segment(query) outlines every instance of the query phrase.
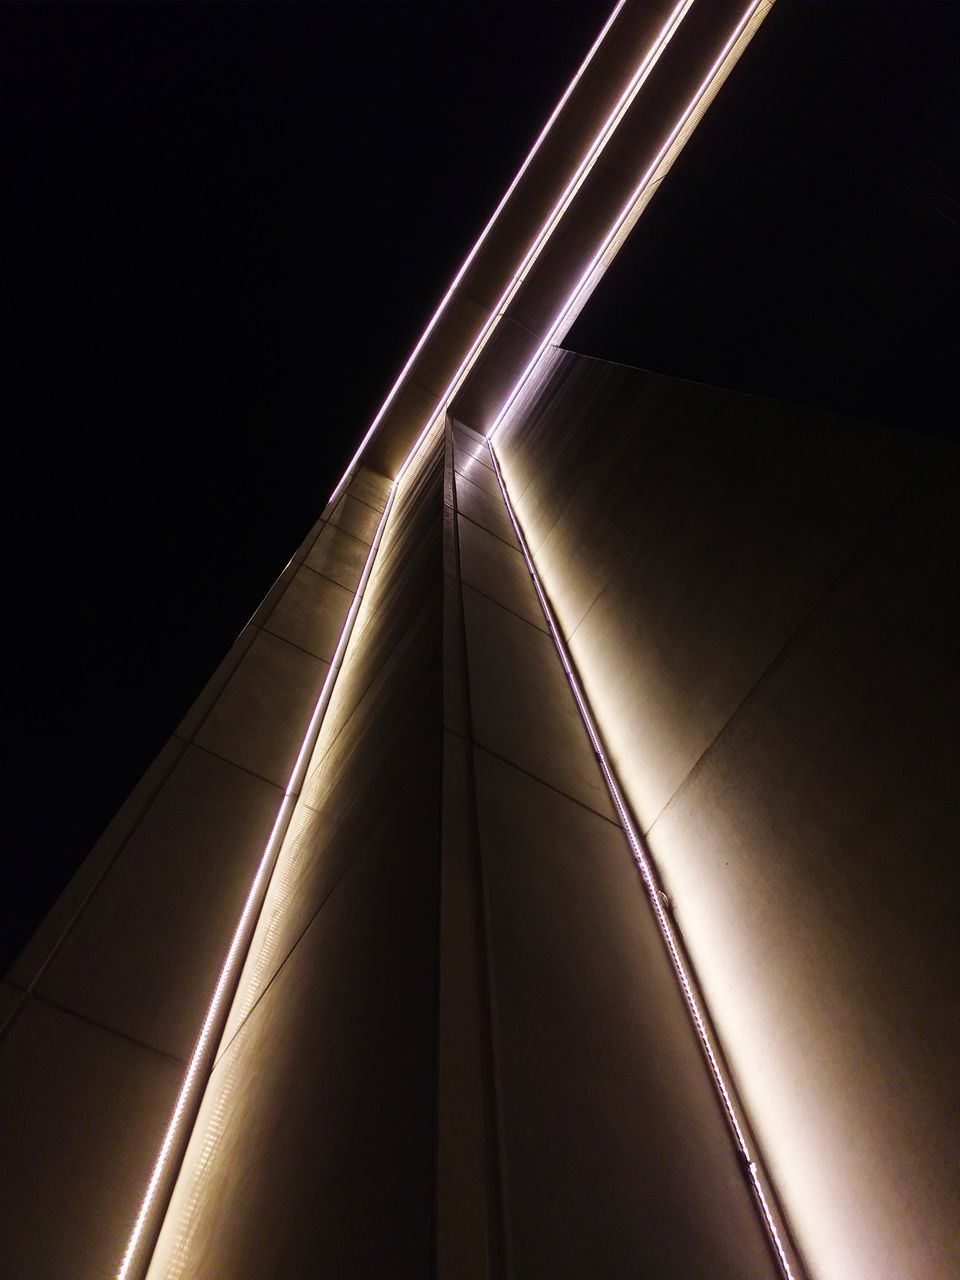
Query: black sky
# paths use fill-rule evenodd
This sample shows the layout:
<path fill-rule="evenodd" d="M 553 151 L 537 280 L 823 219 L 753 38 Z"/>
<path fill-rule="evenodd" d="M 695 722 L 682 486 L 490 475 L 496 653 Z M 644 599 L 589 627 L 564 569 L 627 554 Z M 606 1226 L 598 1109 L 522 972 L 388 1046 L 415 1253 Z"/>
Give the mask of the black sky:
<path fill-rule="evenodd" d="M 606 16 L 608 2 L 508 3 L 7 5 L 0 8 L 0 118 L 3 122 L 6 340 L 0 349 L 7 460 L 8 735 L 7 882 L 1 925 L 4 956 L 15 951 L 177 722 L 315 517 L 423 325 Z M 567 341 L 575 349 L 684 376 L 951 434 L 959 223 L 960 5 L 921 3 L 815 3 L 781 0 Z"/>
<path fill-rule="evenodd" d="M 923 0 L 779 0 L 681 156 L 565 344 L 577 350 L 681 376 L 960 440 L 955 394 L 960 284 L 960 4 Z"/>

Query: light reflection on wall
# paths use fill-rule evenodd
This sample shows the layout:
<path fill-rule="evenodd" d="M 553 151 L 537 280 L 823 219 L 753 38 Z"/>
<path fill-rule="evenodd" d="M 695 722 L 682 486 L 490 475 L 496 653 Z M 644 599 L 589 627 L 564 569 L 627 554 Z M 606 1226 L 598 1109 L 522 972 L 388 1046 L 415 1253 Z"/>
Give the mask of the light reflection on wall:
<path fill-rule="evenodd" d="M 638 63 L 629 82 L 573 171 L 561 195 L 520 260 L 508 285 L 490 311 L 440 398 L 439 405 L 408 453 L 407 460 L 416 455 L 428 433 L 441 423 L 450 405 L 495 333 L 528 274 L 548 243 L 654 68 L 689 11 L 694 0 L 679 0 L 666 21 Z M 402 380 L 469 264 L 506 201 L 505 196 L 483 234 L 471 252 L 407 364 L 367 433 L 350 467 L 359 461 L 364 449 L 401 384 Z M 615 9 L 573 83 L 580 77 L 619 11 L 622 0 Z M 349 467 L 334 492 L 331 502 L 347 483 L 351 472 Z M 511 192 L 535 152 L 531 152 L 511 187 Z M 555 120 L 556 111 L 547 126 Z M 766 5 L 774 0 L 761 0 Z M 546 128 L 537 145 L 546 134 Z"/>
<path fill-rule="evenodd" d="M 523 529 L 512 504 L 493 442 L 488 440 L 489 453 L 503 499 L 574 698 L 635 861 L 698 1038 L 749 1181 L 764 1226 L 784 1280 L 796 1280 L 797 1259 L 789 1256 L 790 1245 L 774 1197 L 773 1186 L 758 1150 L 747 1136 L 745 1115 L 735 1095 L 728 1072 L 717 1051 L 695 975 L 684 957 L 682 942 L 670 917 L 669 903 L 644 842 L 629 811 L 626 794 L 609 760 L 602 734 L 539 573 Z"/>
<path fill-rule="evenodd" d="M 220 1042 L 213 1068 L 149 1266 L 146 1280 L 178 1280 L 196 1273 L 197 1260 L 203 1256 L 203 1242 L 196 1234 L 211 1217 L 210 1195 L 221 1184 L 247 1083 L 241 1051 L 249 1016 L 285 957 L 288 944 L 283 923 L 296 902 L 299 886 L 297 873 L 304 856 L 315 849 L 318 815 L 309 802 L 323 791 L 323 760 L 338 725 L 338 704 L 349 681 L 351 667 L 362 663 L 364 636 L 381 603 L 381 592 L 389 586 L 381 572 L 397 530 L 392 514 L 402 510 L 404 497 L 415 485 L 443 433 L 439 427 L 425 438 L 416 454 L 411 454 L 391 493 L 382 522 L 382 535 L 374 540 L 368 580 L 351 631 L 351 639 L 342 664 L 343 679 L 335 684 L 305 772 L 305 778 L 279 853 Z"/>
<path fill-rule="evenodd" d="M 953 941 L 927 888 L 926 848 L 936 860 L 955 819 L 941 807 L 954 729 L 929 714 L 946 681 L 917 679 L 907 715 L 890 710 L 910 665 L 928 662 L 940 641 L 920 620 L 902 641 L 897 614 L 911 613 L 905 579 L 924 570 L 922 556 L 943 554 L 942 526 L 926 523 L 934 486 L 904 498 L 903 451 L 884 429 L 627 370 L 621 399 L 614 400 L 617 369 L 554 350 L 547 352 L 495 445 L 545 584 L 634 813 L 648 840 L 728 1063 L 810 1275 L 822 1280 L 948 1280 L 960 1274 L 953 1084 L 948 1081 L 951 1030 L 938 951 Z M 931 731 L 931 741 L 888 745 L 876 725 Z M 914 759 L 917 776 L 899 779 L 889 764 Z M 551 481 L 576 461 L 576 476 L 555 493 Z M 877 639 L 885 618 L 893 627 L 894 649 Z M 791 583 L 775 613 L 770 598 L 787 577 Z M 730 540 L 721 556 L 712 555 L 725 530 Z M 578 384 L 571 370 L 596 368 Z"/>
<path fill-rule="evenodd" d="M 592 61 L 627 0 L 616 0 L 615 5 L 583 61 L 553 110 L 513 179 L 449 286 L 363 437 L 354 455 L 329 500 L 332 504 L 346 486 L 354 469 L 360 462 L 365 448 L 396 397 L 416 359 L 445 311 L 461 280 L 466 273 L 519 183 L 547 137 L 561 111 Z"/>
<path fill-rule="evenodd" d="M 612 222 L 603 241 L 559 309 L 535 353 L 500 408 L 488 431 L 489 438 L 494 439 L 506 419 L 520 400 L 530 379 L 551 347 L 562 341 L 602 277 L 730 73 L 772 7 L 774 0 L 751 0 L 711 67 L 627 201 Z"/>
<path fill-rule="evenodd" d="M 592 260 L 494 424 L 495 430 L 517 400 L 547 349 L 569 325 L 637 218 L 770 6 L 771 0 L 752 0 L 707 77 Z M 402 487 L 404 476 L 440 429 L 449 402 L 460 388 L 528 271 L 547 242 L 693 2 L 680 0 L 636 69 L 630 83 L 579 163 L 560 199 L 528 249 L 507 288 L 475 340 L 402 467 L 394 490 Z M 149 1275 L 161 1275 L 161 1254 L 168 1249 L 170 1258 L 184 1256 L 190 1237 L 190 1222 L 203 1189 L 204 1175 L 222 1139 L 224 1119 L 233 1085 L 230 1070 L 215 1073 L 222 1081 L 204 1102 L 166 1223 Z M 268 896 L 240 982 L 223 1043 L 228 1044 L 254 1006 L 268 974 L 274 971 L 279 925 L 294 882 L 300 852 L 294 827 L 286 834 Z M 185 1097 L 199 1079 L 199 1061 L 205 1055 L 219 1001 L 225 998 L 226 986 L 222 976 L 173 1119 L 119 1273 L 124 1280 L 138 1248 L 176 1132 L 187 1109 Z M 330 688 L 335 702 L 336 662 L 311 725 L 324 713 Z M 455 280 L 416 348 L 413 359 L 436 322 L 458 280 Z M 404 377 L 402 373 L 377 417 L 382 416 Z M 304 765 L 309 733 L 294 771 L 295 777 Z M 301 788 L 291 782 L 286 792 L 288 802 Z M 486 234 L 485 230 L 457 278 L 459 279 Z M 366 573 L 371 569 L 379 537 L 378 532 Z M 600 36 L 601 40 L 619 9 L 619 3 Z M 523 167 L 528 163 L 545 135 L 545 129 Z M 362 637 L 363 621 L 359 617 L 357 641 Z M 390 504 L 382 522 L 387 525 Z M 173 1242 L 163 1245 L 174 1231 Z M 316 750 L 321 750 L 322 732 Z"/>

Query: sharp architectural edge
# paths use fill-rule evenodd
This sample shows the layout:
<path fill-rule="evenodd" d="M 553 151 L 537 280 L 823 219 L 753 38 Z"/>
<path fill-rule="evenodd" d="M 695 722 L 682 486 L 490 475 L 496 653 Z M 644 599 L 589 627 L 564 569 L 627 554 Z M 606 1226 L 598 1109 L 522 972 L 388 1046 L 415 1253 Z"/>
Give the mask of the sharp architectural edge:
<path fill-rule="evenodd" d="M 775 1215 L 769 1201 L 775 1201 L 771 1179 L 762 1169 L 747 1140 L 745 1119 L 734 1095 L 734 1089 L 711 1038 L 703 999 L 695 975 L 683 955 L 683 947 L 665 909 L 665 897 L 653 864 L 628 807 L 625 794 L 609 760 L 602 737 L 568 647 L 539 576 L 522 527 L 513 508 L 493 442 L 486 441 L 502 497 L 573 696 L 645 888 L 662 937 L 737 1148 L 783 1280 L 802 1280 L 796 1258 L 790 1261 L 778 1227 L 777 1216 L 784 1225 L 783 1211 Z"/>
<path fill-rule="evenodd" d="M 588 147 L 560 197 L 526 251 L 513 277 L 459 366 L 440 403 L 409 450 L 395 478 L 324 685 L 312 715 L 279 810 L 226 957 L 117 1274 L 117 1280 L 131 1280 L 146 1269 L 147 1238 L 156 1240 L 161 1216 L 161 1192 L 169 1198 L 174 1182 L 172 1162 L 186 1150 L 186 1117 L 195 1112 L 277 859 L 334 686 L 399 483 L 484 350 L 509 304 L 694 2 L 679 0 L 636 68 L 627 86 Z M 786 1280 L 795 1280 L 764 1193 L 762 1176 L 751 1158 L 729 1090 L 712 1047 L 694 990 L 617 782 L 609 768 L 600 740 L 509 500 L 497 457 L 489 444 L 495 472 L 549 626 L 616 807 L 639 866 L 766 1225 Z M 565 302 L 536 353 L 496 415 L 489 438 L 493 439 L 542 357 L 588 296 L 620 239 L 642 210 L 649 192 L 692 130 L 697 110 L 708 103 L 774 0 L 752 0 L 705 78 Z M 494 212 L 457 273 L 373 421 L 330 499 L 331 503 L 344 491 L 366 448 L 463 277 L 627 1 L 619 0 Z"/>
<path fill-rule="evenodd" d="M 401 474 L 433 427 L 442 419 L 502 321 L 511 302 L 518 292 L 532 266 L 539 257 L 643 85 L 685 17 L 694 0 L 680 0 L 637 66 L 629 83 L 585 153 L 561 196 L 535 237 L 503 293 L 498 300 L 441 397 L 439 405 L 415 441 L 401 470 Z M 546 348 L 541 345 L 534 363 Z M 514 396 L 508 400 L 508 406 L 513 403 Z"/>
<path fill-rule="evenodd" d="M 452 281 L 362 439 L 354 455 L 328 501 L 334 502 L 346 486 L 353 471 L 360 461 L 366 447 L 393 402 L 416 359 L 445 310 L 458 285 L 469 268 L 513 193 L 548 135 L 560 113 L 599 49 L 627 0 L 617 0 L 610 14 L 580 66 L 550 115 L 512 181 Z"/>
<path fill-rule="evenodd" d="M 147 1255 L 148 1241 L 157 1241 L 163 1212 L 171 1196 L 175 1180 L 174 1161 L 182 1160 L 189 1134 L 186 1122 L 190 1115 L 195 1114 L 231 1004 L 234 993 L 276 862 L 305 778 L 311 752 L 316 743 L 341 667 L 383 534 L 393 506 L 398 483 L 394 481 L 379 522 L 352 603 L 346 617 L 325 681 L 313 710 L 274 823 L 225 958 L 133 1227 L 115 1280 L 130 1280 L 145 1273 L 150 1260 Z"/>
<path fill-rule="evenodd" d="M 715 61 L 627 201 L 617 214 L 601 244 L 561 306 L 539 346 L 502 405 L 488 433 L 490 439 L 494 439 L 548 349 L 560 342 L 569 329 L 628 233 L 690 135 L 715 94 L 772 7 L 774 0 L 751 0 Z"/>

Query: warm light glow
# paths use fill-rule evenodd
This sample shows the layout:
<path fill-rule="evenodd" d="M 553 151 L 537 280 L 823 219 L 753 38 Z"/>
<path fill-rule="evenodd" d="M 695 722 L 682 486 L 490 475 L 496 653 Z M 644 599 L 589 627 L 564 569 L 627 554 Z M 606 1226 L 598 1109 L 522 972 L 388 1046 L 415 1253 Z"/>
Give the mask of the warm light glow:
<path fill-rule="evenodd" d="M 633 74 L 628 85 L 591 144 L 444 393 L 438 407 L 411 448 L 392 487 L 329 670 L 309 724 L 212 997 L 116 1279 L 127 1280 L 140 1248 L 187 1111 L 194 1101 L 226 1001 L 251 938 L 252 931 L 328 705 L 398 485 L 492 335 L 509 304 L 691 6 L 693 0 L 680 0 Z M 607 762 L 596 728 L 507 496 L 499 464 L 491 446 L 491 458 L 512 521 L 580 711 L 649 894 L 689 1008 L 786 1277 L 792 1277 L 755 1165 L 750 1159 L 740 1123 L 711 1044 L 671 926 L 662 907 L 654 875 L 634 829 L 617 782 Z M 490 436 L 498 429 L 547 347 L 555 341 L 563 324 L 595 282 L 594 274 L 654 183 L 663 176 L 658 167 L 673 160 L 673 148 L 698 107 L 721 82 L 741 50 L 735 48 L 756 10 L 769 8 L 773 0 L 753 0 L 700 88 L 550 327 L 550 331 L 499 413 Z M 364 437 L 330 500 L 335 501 L 347 484 L 366 447 L 464 275 L 627 0 L 619 1 L 437 308 Z"/>
<path fill-rule="evenodd" d="M 502 319 L 507 308 L 594 165 L 689 10 L 693 0 L 680 0 L 634 71 L 630 81 L 604 122 L 567 185 L 534 239 L 504 292 L 498 300 L 451 381 L 441 396 L 438 407 L 412 446 L 398 474 L 402 475 L 431 430 L 440 421 Z"/>
<path fill-rule="evenodd" d="M 695 125 L 772 6 L 774 0 L 752 0 L 743 14 L 717 58 L 628 200 L 615 219 L 598 249 L 559 310 L 535 353 L 502 406 L 488 434 L 493 440 L 548 348 L 561 340 L 592 291 L 616 250 L 623 241 L 692 132 Z"/>
<path fill-rule="evenodd" d="M 209 1005 L 148 1184 L 117 1274 L 117 1280 L 129 1280 L 132 1266 L 143 1243 L 144 1233 L 150 1216 L 157 1208 L 157 1193 L 165 1175 L 187 1111 L 195 1099 L 213 1044 L 213 1039 L 219 1030 L 225 1005 L 250 940 L 266 887 L 304 779 L 308 760 L 319 733 L 321 723 L 337 677 L 396 492 L 395 483 L 391 489 L 370 548 L 353 601 L 347 615 L 324 683 L 314 708 L 272 829 L 249 891 Z"/>
<path fill-rule="evenodd" d="M 328 501 L 332 504 L 343 490 L 380 422 L 394 400 L 409 371 L 447 306 L 452 296 L 524 174 L 535 157 L 568 99 L 588 67 L 627 0 L 618 0 L 586 56 L 549 117 L 522 164 L 455 276 L 360 443 L 343 476 Z"/>
<path fill-rule="evenodd" d="M 149 1279 L 178 1280 L 191 1271 L 193 1242 L 203 1220 L 199 1210 L 209 1195 L 208 1180 L 215 1172 L 234 1097 L 245 1081 L 238 1062 L 238 1049 L 247 1030 L 246 1019 L 258 1001 L 275 957 L 281 922 L 290 902 L 290 886 L 302 849 L 303 825 L 296 825 L 305 812 L 302 797 L 296 805 L 269 880 L 245 962 L 236 983 L 232 1005 L 224 1023 L 216 1056 L 185 1153 L 183 1165 L 167 1203 L 166 1214 L 147 1270 Z M 363 630 L 376 594 L 371 588 L 382 560 L 368 559 L 370 570 L 361 580 L 364 615 L 357 611 L 357 623 L 350 633 L 350 657 L 363 642 Z M 312 755 L 303 754 L 303 779 L 317 763 L 317 756 L 323 752 L 323 725 L 309 738 L 313 739 Z M 395 506 L 403 500 L 404 485 L 398 479 L 391 491 L 389 503 Z M 387 548 L 392 533 L 383 515 L 382 534 L 376 553 Z M 328 700 L 335 713 L 336 688 Z M 345 666 L 350 660 L 345 650 L 342 655 Z"/>
<path fill-rule="evenodd" d="M 488 448 L 503 500 L 577 706 L 643 882 L 700 1043 L 752 1188 L 763 1221 L 785 1280 L 795 1279 L 763 1186 L 770 1187 L 769 1179 L 762 1175 L 750 1150 L 732 1091 L 711 1040 L 698 996 L 695 980 L 684 959 L 676 933 L 665 909 L 666 896 L 628 809 L 624 794 L 610 764 L 602 738 L 550 603 L 543 588 L 525 536 L 513 509 L 492 440 L 487 439 Z"/>

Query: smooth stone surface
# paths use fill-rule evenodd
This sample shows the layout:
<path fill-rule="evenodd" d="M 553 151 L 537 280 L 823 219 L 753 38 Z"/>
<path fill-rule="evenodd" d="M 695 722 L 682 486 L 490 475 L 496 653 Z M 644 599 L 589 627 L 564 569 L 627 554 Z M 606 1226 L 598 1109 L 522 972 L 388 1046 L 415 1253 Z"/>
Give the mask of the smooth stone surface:
<path fill-rule="evenodd" d="M 43 966 L 51 957 L 117 855 L 143 818 L 186 749 L 186 743 L 175 737 L 169 739 L 121 807 L 10 969 L 6 978 L 16 986 L 26 989 L 35 982 Z"/>
<path fill-rule="evenodd" d="M 368 546 L 371 544 L 380 520 L 381 511 L 355 498 L 348 492 L 341 499 L 331 517 L 329 524 L 358 539 Z"/>
<path fill-rule="evenodd" d="M 512 547 L 519 546 L 500 494 L 495 495 L 480 487 L 458 474 L 456 480 L 456 499 L 458 511 L 478 525 L 495 535 Z"/>
<path fill-rule="evenodd" d="M 496 442 L 506 478 L 628 796 L 645 825 L 723 1046 L 811 1274 L 822 1280 L 894 1280 L 913 1274 L 944 1280 L 960 1270 L 956 1232 L 958 993 L 950 949 L 957 934 L 958 720 L 960 450 L 913 435 L 555 352 L 525 406 Z"/>
<path fill-rule="evenodd" d="M 264 630 L 294 644 L 328 663 L 332 659 L 353 599 L 353 593 L 304 566 L 291 579 L 282 595 L 263 623 Z"/>
<path fill-rule="evenodd" d="M 503 541 L 462 516 L 459 521 L 459 544 L 463 582 L 516 614 L 539 629 L 546 631 L 547 625 L 542 608 L 531 584 L 531 578 L 521 552 L 508 546 Z"/>
<path fill-rule="evenodd" d="M 213 673 L 176 729 L 176 736 L 185 741 L 192 741 L 236 669 L 259 633 L 259 624 L 251 621 L 243 629 Z M 255 615 L 265 615 L 280 596 L 296 570 L 296 566 L 290 566 L 284 573 L 282 583 L 278 580 Z"/>
<path fill-rule="evenodd" d="M 464 429 L 453 426 L 452 437 L 457 464 L 462 464 L 472 461 L 481 463 L 492 470 L 492 466 L 486 442 L 477 437 L 476 433 L 469 433 Z"/>
<path fill-rule="evenodd" d="M 14 1280 L 101 1280 L 117 1272 L 184 1073 L 181 1065 L 31 997 L 0 1044 L 0 1225 L 4 1274 Z"/>
<path fill-rule="evenodd" d="M 376 472 L 367 467 L 361 466 L 357 473 L 353 478 L 347 488 L 347 492 L 353 497 L 382 512 L 385 508 L 391 486 L 391 482 L 387 477 Z"/>
<path fill-rule="evenodd" d="M 169 1231 L 185 1238 L 191 1273 L 226 1280 L 275 1275 L 304 1280 L 320 1275 L 378 1279 L 385 1275 L 421 1280 L 432 1268 L 436 1012 L 437 814 L 419 804 L 417 824 L 388 832 L 357 857 L 251 1014 L 216 1070 L 198 1128 L 198 1141 L 212 1140 L 198 1180 L 172 1207 Z M 159 1259 L 173 1243 L 161 1239 Z M 198 1167 L 188 1151 L 187 1168 Z"/>
<path fill-rule="evenodd" d="M 356 589 L 369 553 L 369 548 L 366 543 L 332 524 L 328 524 L 317 538 L 304 562 L 311 569 L 352 592 Z"/>
<path fill-rule="evenodd" d="M 287 785 L 329 665 L 282 639 L 267 632 L 259 632 L 195 737 L 197 744 L 272 783 L 282 787 Z"/>
<path fill-rule="evenodd" d="M 551 637 L 470 588 L 464 587 L 468 666 L 475 741 L 600 814 L 613 818 L 612 806 Z"/>
<path fill-rule="evenodd" d="M 500 488 L 495 474 L 485 458 L 470 456 L 455 445 L 454 452 L 454 461 L 456 471 L 465 478 L 499 499 L 500 495 Z"/>
<path fill-rule="evenodd" d="M 776 1273 L 719 1102 L 625 838 L 619 828 L 484 752 L 475 752 L 481 852 L 487 894 L 498 1087 L 507 1206 L 510 1274 L 535 1279 L 659 1276 L 773 1280 Z"/>
<path fill-rule="evenodd" d="M 562 353 L 520 424 L 511 424 L 496 441 L 512 499 L 618 768 L 624 777 L 641 823 L 647 827 L 881 515 L 930 448 L 923 438 L 745 395 L 739 395 Z"/>
<path fill-rule="evenodd" d="M 186 751 L 37 984 L 37 994 L 182 1061 L 189 1057 L 282 798 L 279 789 L 193 746 Z"/>
<path fill-rule="evenodd" d="M 19 1006 L 24 994 L 22 990 L 8 982 L 4 981 L 0 983 L 0 1037 L 6 1027 L 8 1022 Z"/>

